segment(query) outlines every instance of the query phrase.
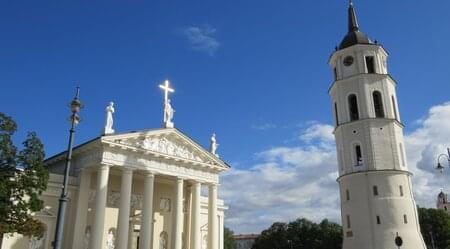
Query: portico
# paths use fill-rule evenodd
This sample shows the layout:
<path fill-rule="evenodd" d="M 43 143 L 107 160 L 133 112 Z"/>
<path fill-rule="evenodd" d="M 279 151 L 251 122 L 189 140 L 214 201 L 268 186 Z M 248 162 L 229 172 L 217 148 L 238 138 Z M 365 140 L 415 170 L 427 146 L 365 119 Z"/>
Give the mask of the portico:
<path fill-rule="evenodd" d="M 223 219 L 223 203 L 217 199 L 217 189 L 219 182 L 218 174 L 229 167 L 216 156 L 205 150 L 182 133 L 174 128 L 166 128 L 148 131 L 103 136 L 74 149 L 75 167 L 74 171 L 79 183 L 78 192 L 74 222 L 72 248 L 77 249 L 86 249 L 86 242 L 90 248 L 111 248 L 107 246 L 114 244 L 117 249 L 136 248 L 138 243 L 140 248 L 171 248 L 178 249 L 187 248 L 200 249 L 202 244 L 201 227 L 208 223 L 208 249 L 221 249 L 219 236 L 220 230 L 219 219 Z M 63 161 L 58 155 L 47 161 L 50 168 L 58 169 Z M 201 196 L 202 187 L 209 190 L 207 198 Z M 202 209 L 202 205 L 207 202 L 207 209 Z"/>

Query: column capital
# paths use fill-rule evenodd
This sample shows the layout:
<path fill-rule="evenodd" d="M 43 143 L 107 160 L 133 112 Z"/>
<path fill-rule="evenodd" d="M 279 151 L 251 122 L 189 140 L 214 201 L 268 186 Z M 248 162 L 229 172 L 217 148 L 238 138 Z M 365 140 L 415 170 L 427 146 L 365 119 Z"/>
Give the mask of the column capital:
<path fill-rule="evenodd" d="M 219 185 L 220 187 L 220 184 L 215 182 L 209 182 L 205 184 L 208 185 L 210 187 L 216 187 L 216 189 Z"/>
<path fill-rule="evenodd" d="M 181 181 L 182 182 L 188 179 L 185 179 L 187 178 L 177 176 L 175 179 L 176 182 L 180 182 Z"/>
<path fill-rule="evenodd" d="M 135 171 L 135 168 L 128 166 L 123 166 L 122 168 L 121 166 L 121 170 L 124 172 L 128 172 L 126 173 L 131 172 Z"/>
<path fill-rule="evenodd" d="M 101 164 L 97 167 L 96 168 L 96 169 L 101 170 L 105 170 L 110 168 L 111 166 L 112 168 L 112 165 L 106 164 Z"/>
<path fill-rule="evenodd" d="M 147 177 L 155 177 L 156 173 L 153 171 L 146 170 L 145 172 L 144 170 L 144 176 Z"/>
<path fill-rule="evenodd" d="M 190 183 L 194 186 L 199 185 L 201 186 L 203 183 L 199 181 L 193 181 Z"/>

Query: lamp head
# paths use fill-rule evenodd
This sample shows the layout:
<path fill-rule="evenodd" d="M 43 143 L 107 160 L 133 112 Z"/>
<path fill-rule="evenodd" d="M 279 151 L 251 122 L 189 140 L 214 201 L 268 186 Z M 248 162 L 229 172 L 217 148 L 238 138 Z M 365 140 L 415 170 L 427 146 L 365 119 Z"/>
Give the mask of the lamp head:
<path fill-rule="evenodd" d="M 80 111 L 81 107 L 82 106 L 80 101 L 78 100 L 80 99 L 75 98 L 77 99 L 72 100 L 70 104 L 70 108 L 73 113 L 76 113 Z"/>

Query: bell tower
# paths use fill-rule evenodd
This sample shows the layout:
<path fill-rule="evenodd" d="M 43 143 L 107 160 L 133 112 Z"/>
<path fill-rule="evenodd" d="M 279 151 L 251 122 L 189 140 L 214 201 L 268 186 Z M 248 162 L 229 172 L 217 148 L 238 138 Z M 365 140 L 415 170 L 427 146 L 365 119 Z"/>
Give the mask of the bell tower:
<path fill-rule="evenodd" d="M 334 76 L 334 81 L 329 90 L 335 122 L 335 132 L 339 172 L 338 182 L 340 187 L 342 220 L 344 242 L 343 249 L 377 249 L 396 248 L 396 238 L 400 237 L 402 244 L 399 248 L 418 249 L 426 248 L 420 232 L 416 204 L 412 194 L 411 174 L 408 170 L 404 145 L 403 130 L 396 98 L 396 82 L 388 73 L 387 60 L 388 54 L 380 44 L 371 41 L 366 34 L 360 31 L 354 7 L 351 1 L 348 8 L 348 32 L 329 60 Z"/>

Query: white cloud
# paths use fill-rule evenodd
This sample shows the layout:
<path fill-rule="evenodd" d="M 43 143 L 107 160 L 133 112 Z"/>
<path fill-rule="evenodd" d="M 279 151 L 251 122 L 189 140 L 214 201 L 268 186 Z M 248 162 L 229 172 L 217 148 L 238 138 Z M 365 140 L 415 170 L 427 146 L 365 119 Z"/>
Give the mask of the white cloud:
<path fill-rule="evenodd" d="M 221 44 L 219 42 L 214 36 L 217 30 L 209 25 L 204 25 L 202 26 L 191 26 L 183 29 L 182 32 L 188 40 L 190 44 L 192 49 L 199 51 L 205 52 L 212 56 L 213 56 Z"/>
<path fill-rule="evenodd" d="M 337 166 L 334 139 L 332 134 L 333 126 L 312 122 L 300 132 L 298 144 L 292 147 L 282 146 L 276 146 L 269 150 L 256 153 L 257 162 L 246 169 L 233 169 L 221 177 L 221 197 L 225 199 L 229 209 L 226 214 L 226 224 L 238 233 L 259 232 L 268 227 L 275 221 L 287 221 L 302 217 L 317 221 L 327 218 L 340 223 L 340 210 L 338 185 L 336 181 L 337 175 Z M 433 168 L 436 164 L 437 155 L 446 152 L 446 147 L 450 147 L 450 102 L 430 108 L 429 113 L 419 121 L 414 122 L 418 127 L 413 131 L 405 135 L 405 143 L 407 151 L 409 168 L 413 175 L 413 190 L 418 205 L 425 207 L 434 207 L 439 188 L 447 187 L 450 193 L 450 169 L 441 176 Z M 447 165 L 443 158 L 442 163 Z"/>
<path fill-rule="evenodd" d="M 300 136 L 300 139 L 306 142 L 310 142 L 313 140 L 325 141 L 326 142 L 334 141 L 334 136 L 332 133 L 334 129 L 334 127 L 329 125 L 324 124 L 316 123 L 307 128 Z"/>
<path fill-rule="evenodd" d="M 413 180 L 415 197 L 418 205 L 426 207 L 434 207 L 436 202 L 436 197 L 442 187 L 449 192 L 450 177 L 450 173 L 448 169 L 441 176 L 434 168 L 437 163 L 437 156 L 442 153 L 446 153 L 446 148 L 450 146 L 450 102 L 431 107 L 427 116 L 422 118 L 417 129 L 405 136 L 405 141 L 408 158 L 409 169 L 414 173 Z M 448 165 L 445 158 L 442 158 L 441 163 L 447 167 Z"/>
<path fill-rule="evenodd" d="M 319 220 L 326 216 L 338 221 L 340 213 L 338 194 L 338 186 L 335 180 L 337 176 L 336 156 L 335 152 L 334 141 L 329 139 L 325 132 L 320 136 L 315 128 L 304 130 L 303 135 L 312 138 L 307 141 L 300 141 L 300 145 L 293 147 L 277 147 L 255 154 L 260 162 L 246 170 L 233 169 L 222 176 L 221 197 L 225 199 L 229 208 L 227 214 L 226 223 L 238 233 L 245 232 L 258 232 L 266 228 L 275 221 L 286 221 L 301 217 L 307 217 L 314 220 Z M 314 140 L 321 140 L 318 144 L 309 143 Z M 327 125 L 322 125 L 324 129 L 331 131 Z M 319 127 L 319 124 L 313 125 Z"/>

